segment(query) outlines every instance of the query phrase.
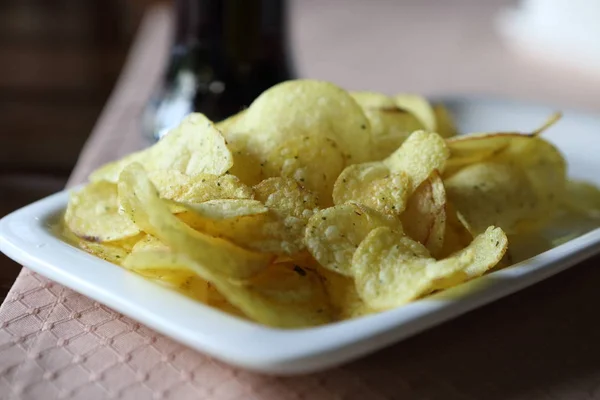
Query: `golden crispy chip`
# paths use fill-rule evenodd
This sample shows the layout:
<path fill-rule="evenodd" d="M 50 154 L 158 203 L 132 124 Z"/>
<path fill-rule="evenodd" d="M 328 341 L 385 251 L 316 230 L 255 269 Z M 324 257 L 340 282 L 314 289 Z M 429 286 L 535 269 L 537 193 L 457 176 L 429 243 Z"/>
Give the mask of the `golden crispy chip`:
<path fill-rule="evenodd" d="M 293 179 L 285 178 L 270 178 L 253 187 L 256 199 L 260 201 L 267 207 L 275 212 L 282 218 L 289 216 L 301 219 L 307 222 L 310 217 L 318 210 L 318 199 L 313 192 L 307 190 Z"/>
<path fill-rule="evenodd" d="M 86 252 L 111 263 L 121 265 L 123 261 L 127 256 L 133 246 L 133 240 L 139 240 L 141 235 L 119 241 L 108 242 L 102 243 L 85 240 L 77 236 L 66 226 L 62 226 L 58 232 L 65 240 L 74 246 L 78 247 Z"/>
<path fill-rule="evenodd" d="M 190 176 L 185 175 L 177 171 L 169 170 L 162 170 L 158 171 L 154 171 L 148 174 L 149 178 L 157 189 L 161 198 L 173 200 L 177 202 L 196 203 L 200 203 L 212 200 L 223 199 L 253 199 L 253 192 L 251 188 L 241 182 L 236 176 L 230 175 L 219 176 L 211 174 L 198 174 Z"/>
<path fill-rule="evenodd" d="M 399 94 L 394 97 L 394 101 L 397 107 L 410 113 L 416 118 L 417 118 L 426 131 L 436 132 L 437 128 L 435 113 L 431 105 L 424 97 L 413 94 Z"/>
<path fill-rule="evenodd" d="M 186 220 L 193 218 L 197 218 L 213 220 L 228 219 L 245 216 L 249 216 L 267 213 L 268 208 L 258 200 L 240 199 L 219 199 L 217 200 L 211 200 L 200 203 L 176 203 L 180 206 L 183 207 L 185 211 L 191 214 Z"/>
<path fill-rule="evenodd" d="M 319 277 L 314 271 L 289 264 L 273 264 L 257 275 L 245 282 L 234 282 L 204 266 L 194 262 L 187 256 L 181 253 L 151 252 L 147 253 L 133 253 L 127 260 L 127 266 L 135 271 L 152 277 L 159 275 L 180 274 L 199 277 L 213 285 L 226 299 L 253 320 L 267 325 L 284 328 L 306 327 L 323 324 L 331 321 L 331 313 L 328 298 Z"/>
<path fill-rule="evenodd" d="M 446 225 L 446 196 L 443 182 L 438 172 L 434 170 L 430 177 L 421 184 L 410 197 L 405 211 L 401 215 L 401 219 L 404 230 L 411 238 L 423 244 L 434 257 L 438 256 L 443 248 Z"/>
<path fill-rule="evenodd" d="M 443 248 L 437 256 L 438 259 L 447 257 L 456 252 L 465 248 L 472 241 L 473 237 L 470 231 L 471 229 L 465 226 L 464 217 L 457 212 L 453 204 L 448 201 L 447 200 L 445 213 L 446 215 L 446 227 L 444 235 L 444 241 Z"/>
<path fill-rule="evenodd" d="M 222 135 L 204 115 L 195 113 L 190 115 L 183 120 L 180 125 L 172 130 L 162 139 L 150 148 L 129 155 L 120 160 L 106 165 L 97 170 L 90 175 L 90 181 L 107 180 L 111 182 L 118 182 L 120 172 L 129 164 L 135 162 L 142 164 L 146 171 L 167 170 L 176 170 L 187 175 L 192 175 L 203 173 L 221 175 L 228 171 L 233 165 L 233 159 Z"/>
<path fill-rule="evenodd" d="M 398 230 L 402 229 L 398 221 L 393 218 L 389 218 L 378 212 L 362 205 L 351 203 L 347 203 L 322 210 L 317 213 L 310 219 L 306 229 L 305 243 L 308 249 L 314 258 L 325 268 L 346 276 L 350 275 L 351 260 L 355 250 L 367 234 L 376 227 L 387 226 Z"/>
<path fill-rule="evenodd" d="M 383 163 L 377 162 L 358 164 L 347 167 L 338 178 L 334 186 L 333 194 L 334 204 L 338 205 L 348 202 L 353 202 L 361 204 L 386 214 L 397 215 L 405 209 L 410 183 L 409 178 L 404 172 L 392 173 Z"/>
<path fill-rule="evenodd" d="M 410 135 L 408 139 L 402 144 L 400 148 L 383 161 L 386 166 L 393 172 L 397 173 L 402 172 L 406 173 L 410 179 L 409 194 L 413 192 L 423 181 L 429 177 L 433 170 L 438 170 L 440 173 L 444 171 L 445 164 L 449 156 L 449 150 L 443 138 L 435 133 L 420 131 L 416 131 Z"/>
<path fill-rule="evenodd" d="M 437 128 L 436 131 L 439 135 L 445 138 L 449 138 L 457 135 L 458 132 L 456 127 L 452 116 L 448 109 L 441 103 L 433 106 L 434 113 L 435 115 Z"/>
<path fill-rule="evenodd" d="M 132 253 L 139 252 L 162 251 L 170 251 L 170 248 L 158 239 L 151 235 L 145 234 L 145 236 L 136 243 L 131 250 Z"/>
<path fill-rule="evenodd" d="M 444 172 L 444 177 L 449 177 L 461 169 L 469 165 L 486 161 L 509 147 L 513 140 L 526 140 L 527 136 L 519 133 L 485 133 L 481 134 L 471 134 L 454 137 L 447 140 L 447 144 L 450 151 L 450 158 L 447 162 L 446 169 Z"/>
<path fill-rule="evenodd" d="M 233 156 L 234 162 L 233 166 L 230 168 L 229 173 L 239 178 L 244 184 L 252 186 L 259 183 L 264 177 L 263 169 L 264 165 L 265 154 L 261 153 L 258 148 L 249 147 L 248 142 L 250 138 L 246 134 L 226 135 L 228 146 Z"/>
<path fill-rule="evenodd" d="M 397 107 L 393 99 L 383 94 L 372 92 L 352 92 L 352 96 L 362 108 L 369 121 L 371 126 L 372 144 L 373 147 L 371 157 L 372 160 L 381 160 L 393 153 L 412 132 L 424 128 L 417 118 L 409 112 Z"/>
<path fill-rule="evenodd" d="M 294 136 L 285 141 L 268 155 L 263 169 L 265 176 L 272 177 L 280 176 L 294 179 L 319 196 L 321 206 L 328 206 L 332 204 L 332 194 L 333 186 L 338 176 L 345 167 L 346 161 L 343 154 L 334 140 L 325 136 L 308 135 L 304 136 Z"/>
<path fill-rule="evenodd" d="M 211 269 L 214 273 L 227 275 L 235 279 L 242 279 L 250 277 L 266 267 L 272 261 L 272 256 L 248 251 L 233 245 L 225 240 L 211 237 L 193 230 L 171 214 L 166 204 L 160 199 L 156 190 L 148 178 L 141 165 L 134 163 L 126 167 L 121 174 L 119 182 L 119 195 L 123 208 L 127 214 L 143 231 L 156 237 L 170 247 L 173 251 L 185 254 L 195 261 Z"/>
<path fill-rule="evenodd" d="M 511 148 L 519 148 L 523 146 L 535 145 L 543 140 L 536 137 L 555 124 L 561 117 L 561 113 L 554 113 L 538 128 L 529 133 L 511 132 L 495 132 L 475 133 L 449 138 L 447 142 L 451 155 L 447 163 L 447 168 L 443 175 L 447 177 L 457 172 L 461 168 L 479 162 L 487 161 L 494 157 L 506 152 L 511 153 Z M 546 149 L 542 149 L 542 154 L 549 151 Z M 543 143 L 541 146 L 547 147 Z"/>
<path fill-rule="evenodd" d="M 352 272 L 355 278 L 358 293 L 368 306 L 378 310 L 394 308 L 436 290 L 442 289 L 479 276 L 495 265 L 504 255 L 507 245 L 507 239 L 501 229 L 491 227 L 483 234 L 475 238 L 469 246 L 446 259 L 438 261 L 430 257 L 426 248 L 419 243 L 400 233 L 395 232 L 387 227 L 379 227 L 370 232 L 358 248 L 352 260 Z"/>
<path fill-rule="evenodd" d="M 566 185 L 565 192 L 565 196 L 563 196 L 563 205 L 571 210 L 588 216 L 591 218 L 600 219 L 600 190 L 595 186 L 587 182 L 576 180 L 569 180 Z"/>
<path fill-rule="evenodd" d="M 133 252 L 126 257 L 123 263 L 124 267 L 146 277 L 172 284 L 176 286 L 183 285 L 197 275 L 194 271 L 188 268 L 186 261 L 182 261 L 184 256 L 179 253 L 174 253 L 169 251 L 151 250 Z"/>
<path fill-rule="evenodd" d="M 116 184 L 105 181 L 98 181 L 86 185 L 82 190 L 72 193 L 65 213 L 64 220 L 67 226 L 74 234 L 91 242 L 107 242 L 120 240 L 138 235 L 140 231 L 138 227 L 130 221 L 128 217 L 120 214 L 117 189 Z"/>
<path fill-rule="evenodd" d="M 285 328 L 298 328 L 325 324 L 332 321 L 331 310 L 327 294 L 319 277 L 314 271 L 290 264 L 274 264 L 247 282 L 238 284 L 220 281 L 212 282 L 228 301 L 244 312 L 247 316 L 256 321 L 271 326 Z"/>
<path fill-rule="evenodd" d="M 241 121 L 245 114 L 246 110 L 244 109 L 233 115 L 223 120 L 216 123 L 215 122 L 215 126 L 227 139 L 230 132 L 234 132 L 236 128 L 235 128 L 237 124 Z"/>
<path fill-rule="evenodd" d="M 343 320 L 357 318 L 369 314 L 373 312 L 358 295 L 354 279 L 337 273 L 324 268 L 318 268 L 317 271 L 321 277 L 329 298 L 332 308 L 333 316 L 335 320 Z"/>
<path fill-rule="evenodd" d="M 448 197 L 465 219 L 473 234 L 482 233 L 490 225 L 499 226 L 508 233 L 516 232 L 518 225 L 529 220 L 537 220 L 540 216 L 538 211 L 537 196 L 523 171 L 518 167 L 506 164 L 485 162 L 472 165 L 463 169 L 445 181 L 446 190 Z"/>
<path fill-rule="evenodd" d="M 556 210 L 564 195 L 566 184 L 566 161 L 555 146 L 540 137 L 530 137 L 525 139 L 511 141 L 511 145 L 491 159 L 495 162 L 501 162 L 517 166 L 523 170 L 529 181 L 529 185 L 535 192 L 537 196 L 536 207 L 537 214 L 541 217 L 534 225 L 547 221 Z"/>
<path fill-rule="evenodd" d="M 344 90 L 330 83 L 312 80 L 296 80 L 280 83 L 262 93 L 248 108 L 239 124 L 241 130 L 247 132 L 249 147 L 262 148 L 268 153 L 275 147 L 294 137 L 315 136 L 323 136 L 334 140 L 343 154 L 353 163 L 367 161 L 370 157 L 370 128 L 368 120 L 355 100 Z"/>
<path fill-rule="evenodd" d="M 270 178 L 255 187 L 256 197 L 263 202 L 269 211 L 263 214 L 222 220 L 214 220 L 191 218 L 186 214 L 180 214 L 179 217 L 190 226 L 199 231 L 218 237 L 224 238 L 238 245 L 247 249 L 276 254 L 296 254 L 304 249 L 304 231 L 307 221 L 317 209 L 315 195 L 300 186 L 295 180 L 287 178 Z"/>

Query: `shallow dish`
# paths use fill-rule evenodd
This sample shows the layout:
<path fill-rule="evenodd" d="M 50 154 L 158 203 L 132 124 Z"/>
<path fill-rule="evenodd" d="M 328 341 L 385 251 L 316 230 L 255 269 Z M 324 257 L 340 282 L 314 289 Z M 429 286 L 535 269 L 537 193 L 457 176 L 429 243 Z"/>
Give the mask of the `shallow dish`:
<path fill-rule="evenodd" d="M 0 220 L 0 250 L 18 262 L 43 275 L 90 297 L 158 331 L 200 351 L 231 364 L 256 371 L 278 374 L 292 374 L 313 372 L 341 364 L 387 346 L 468 311 L 531 285 L 574 265 L 600 251 L 600 229 L 581 221 L 570 221 L 570 225 L 559 230 L 549 230 L 543 234 L 551 239 L 573 232 L 580 235 L 559 246 L 507 268 L 394 310 L 362 318 L 309 329 L 285 330 L 269 328 L 234 317 L 194 301 L 114 265 L 87 254 L 65 242 L 52 230 L 52 225 L 65 209 L 69 192 L 63 191 L 21 209 Z M 444 98 L 462 131 L 534 129 L 554 110 L 548 107 L 499 100 Z M 600 145 L 600 117 L 568 110 L 559 124 L 548 131 L 544 136 L 557 145 L 567 158 L 570 177 L 585 179 L 600 185 L 600 158 L 596 155 Z"/>

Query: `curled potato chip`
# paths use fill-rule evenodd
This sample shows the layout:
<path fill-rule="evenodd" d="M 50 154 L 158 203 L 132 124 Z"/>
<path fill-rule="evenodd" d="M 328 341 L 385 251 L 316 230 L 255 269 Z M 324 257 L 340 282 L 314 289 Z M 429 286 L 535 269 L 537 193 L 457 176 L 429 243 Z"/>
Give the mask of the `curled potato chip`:
<path fill-rule="evenodd" d="M 461 214 L 457 212 L 453 204 L 447 200 L 445 209 L 446 219 L 444 238 L 444 243 L 440 253 L 435 257 L 440 258 L 444 258 L 466 247 L 473 240 L 473 235 L 470 233 L 472 229 L 469 227 L 465 226 L 466 222 Z"/>
<path fill-rule="evenodd" d="M 319 268 L 317 271 L 321 277 L 332 308 L 333 318 L 336 320 L 343 320 L 357 318 L 369 314 L 373 312 L 358 295 L 354 279 L 324 268 Z"/>
<path fill-rule="evenodd" d="M 173 251 L 183 253 L 189 256 L 192 260 L 205 266 L 215 273 L 227 275 L 235 279 L 244 279 L 256 274 L 270 263 L 272 256 L 253 252 L 245 250 L 221 239 L 215 238 L 195 231 L 173 216 L 165 203 L 160 199 L 156 190 L 148 178 L 140 164 L 134 163 L 126 167 L 121 174 L 119 181 L 119 195 L 123 209 L 133 222 L 145 232 L 154 236 L 170 247 Z"/>
<path fill-rule="evenodd" d="M 447 169 L 443 175 L 450 176 L 461 168 L 475 163 L 487 161 L 496 156 L 506 153 L 511 154 L 511 149 L 516 149 L 533 144 L 533 147 L 543 139 L 535 138 L 555 124 L 562 117 L 561 113 L 554 113 L 538 128 L 529 133 L 511 132 L 497 132 L 475 133 L 453 137 L 447 140 L 451 155 L 447 163 Z M 548 153 L 548 149 L 542 149 L 541 153 Z M 547 146 L 543 142 L 541 146 Z"/>
<path fill-rule="evenodd" d="M 325 136 L 308 135 L 304 136 L 293 136 L 271 151 L 267 157 L 263 171 L 265 176 L 272 177 L 280 176 L 294 179 L 318 195 L 321 206 L 328 206 L 332 204 L 332 192 L 335 181 L 344 168 L 346 163 L 345 157 L 334 140 Z"/>
<path fill-rule="evenodd" d="M 433 105 L 433 110 L 435 115 L 436 121 L 436 131 L 441 137 L 448 138 L 456 136 L 458 132 L 450 112 L 442 103 Z"/>
<path fill-rule="evenodd" d="M 78 247 L 86 252 L 99 258 L 114 264 L 121 265 L 123 261 L 128 255 L 130 253 L 133 241 L 140 237 L 140 235 L 120 241 L 106 242 L 103 243 L 90 241 L 83 239 L 75 235 L 69 228 L 65 226 L 60 229 L 59 233 L 65 240 L 73 245 Z"/>
<path fill-rule="evenodd" d="M 127 267 L 150 277 L 181 274 L 186 277 L 197 276 L 214 286 L 222 296 L 253 320 L 267 325 L 284 328 L 293 328 L 319 325 L 331 321 L 331 313 L 328 298 L 319 277 L 314 271 L 289 264 L 273 264 L 259 274 L 244 282 L 234 282 L 206 267 L 194 262 L 187 256 L 181 253 L 149 252 L 133 253 L 127 260 Z"/>
<path fill-rule="evenodd" d="M 196 113 L 191 114 L 182 121 L 179 126 L 170 131 L 166 136 L 157 143 L 149 148 L 129 155 L 118 161 L 110 163 L 93 172 L 90 176 L 91 181 L 106 180 L 112 182 L 118 182 L 120 172 L 129 164 L 135 162 L 140 163 L 146 171 L 167 170 L 176 170 L 187 175 L 192 175 L 203 173 L 221 175 L 228 171 L 233 165 L 233 159 L 222 135 L 204 115 Z"/>
<path fill-rule="evenodd" d="M 399 306 L 436 290 L 442 289 L 479 276 L 495 265 L 504 255 L 507 245 L 506 235 L 498 228 L 491 227 L 482 234 L 474 239 L 472 243 L 464 249 L 443 260 L 437 261 L 429 256 L 427 249 L 419 243 L 387 227 L 380 227 L 371 231 L 357 249 L 352 261 L 352 273 L 355 277 L 358 294 L 368 306 L 376 310 L 384 310 Z"/>
<path fill-rule="evenodd" d="M 409 135 L 413 131 L 425 128 L 414 115 L 407 111 L 397 107 L 393 99 L 383 94 L 372 92 L 353 92 L 351 95 L 361 107 L 369 120 L 371 126 L 372 148 L 371 160 L 380 160 L 385 158 L 395 151 Z"/>
<path fill-rule="evenodd" d="M 194 229 L 218 237 L 224 238 L 243 248 L 276 254 L 296 254 L 304 249 L 304 230 L 308 220 L 317 209 L 317 200 L 315 196 L 298 184 L 295 180 L 287 178 L 270 178 L 255 186 L 257 199 L 262 201 L 268 210 L 266 213 L 229 219 L 217 220 L 211 220 L 204 218 L 190 218 L 185 213 L 178 216 Z"/>
<path fill-rule="evenodd" d="M 245 134 L 241 134 L 233 135 L 227 136 L 228 146 L 232 154 L 234 162 L 229 171 L 230 174 L 236 176 L 244 184 L 252 186 L 259 183 L 265 176 L 263 169 L 264 165 L 265 153 L 257 148 L 249 147 L 248 142 L 251 139 Z"/>
<path fill-rule="evenodd" d="M 528 179 L 530 187 L 535 191 L 537 198 L 536 210 L 540 218 L 535 224 L 543 223 L 551 217 L 564 196 L 567 179 L 566 174 L 566 161 L 556 147 L 541 137 L 530 137 L 522 140 L 513 140 L 510 146 L 500 153 L 493 157 L 493 161 L 517 166 L 523 170 Z"/>
<path fill-rule="evenodd" d="M 228 219 L 245 216 L 249 216 L 267 213 L 268 209 L 259 200 L 239 199 L 219 199 L 217 200 L 211 200 L 200 203 L 178 203 L 187 212 L 192 214 L 191 218 L 196 217 L 204 219 Z"/>
<path fill-rule="evenodd" d="M 91 242 L 107 242 L 120 240 L 138 235 L 141 230 L 125 216 L 119 213 L 119 205 L 117 187 L 113 182 L 99 181 L 86 185 L 82 190 L 72 193 L 65 213 L 64 220 L 67 226 L 74 234 Z"/>
<path fill-rule="evenodd" d="M 386 214 L 397 215 L 401 213 L 405 208 L 410 184 L 408 175 L 403 172 L 393 173 L 382 163 L 376 161 L 371 163 L 357 164 L 347 167 L 338 178 L 334 186 L 333 194 L 334 204 L 338 205 L 348 202 L 353 202 L 361 204 Z"/>
<path fill-rule="evenodd" d="M 370 231 L 377 227 L 386 226 L 401 230 L 401 225 L 394 218 L 389 218 L 378 212 L 367 207 L 352 203 L 348 203 L 321 210 L 310 219 L 306 229 L 305 243 L 308 249 L 314 258 L 325 268 L 346 276 L 350 276 L 351 260 L 357 247 Z"/>
<path fill-rule="evenodd" d="M 146 234 L 143 238 L 138 241 L 133 247 L 131 251 L 132 253 L 144 251 L 150 252 L 151 251 L 168 251 L 171 249 L 158 239 L 151 235 Z"/>
<path fill-rule="evenodd" d="M 393 172 L 403 172 L 407 174 L 410 179 L 409 193 L 412 193 L 423 181 L 429 177 L 433 170 L 437 170 L 443 173 L 446 161 L 449 157 L 450 153 L 444 139 L 436 133 L 421 131 L 416 131 L 411 134 L 401 147 L 382 162 Z"/>
<path fill-rule="evenodd" d="M 487 162 L 472 165 L 463 169 L 444 182 L 448 196 L 457 209 L 464 217 L 472 232 L 476 234 L 482 232 L 490 225 L 498 226 L 509 233 L 515 232 L 519 224 L 532 219 L 537 219 L 539 215 L 537 208 L 537 197 L 526 176 L 520 168 L 508 164 Z"/>
<path fill-rule="evenodd" d="M 138 251 L 133 252 L 126 257 L 123 263 L 124 267 L 146 277 L 179 286 L 183 285 L 197 274 L 187 267 L 185 262 L 180 261 L 182 258 L 180 253 L 174 253 L 169 251 L 151 250 Z M 206 298 L 207 284 L 204 289 L 204 297 Z"/>
<path fill-rule="evenodd" d="M 569 180 L 566 185 L 565 190 L 565 196 L 563 196 L 563 205 L 570 210 L 589 216 L 591 218 L 600 219 L 600 190 L 595 186 L 586 182 L 577 180 Z"/>
<path fill-rule="evenodd" d="M 401 219 L 404 230 L 408 236 L 424 245 L 433 256 L 437 257 L 440 253 L 443 247 L 446 228 L 446 197 L 444 185 L 438 171 L 434 170 L 430 177 L 420 184 L 412 195 L 409 197 L 406 209 L 401 215 Z"/>
<path fill-rule="evenodd" d="M 249 137 L 249 147 L 264 148 L 267 154 L 274 148 L 293 137 L 324 136 L 333 139 L 347 159 L 354 163 L 366 161 L 370 158 L 370 126 L 368 120 L 355 100 L 344 90 L 330 83 L 312 80 L 295 80 L 281 83 L 272 87 L 260 95 L 248 108 L 239 124 L 240 131 L 245 129 Z"/>
<path fill-rule="evenodd" d="M 397 107 L 410 113 L 421 123 L 425 130 L 433 132 L 437 130 L 436 116 L 434 110 L 429 102 L 424 97 L 413 94 L 399 94 L 394 97 L 394 101 Z"/>
<path fill-rule="evenodd" d="M 241 182 L 236 176 L 230 175 L 219 176 L 211 174 L 198 174 L 190 176 L 171 170 L 161 170 L 159 171 L 154 171 L 148 174 L 149 178 L 157 189 L 161 198 L 173 200 L 177 202 L 194 203 L 200 203 L 212 200 L 223 199 L 253 199 L 253 192 L 251 188 Z"/>
<path fill-rule="evenodd" d="M 262 202 L 265 206 L 274 211 L 281 217 L 291 216 L 306 221 L 318 210 L 318 199 L 313 192 L 307 190 L 293 179 L 285 178 L 269 178 L 254 187 L 255 195 L 256 199 Z"/>

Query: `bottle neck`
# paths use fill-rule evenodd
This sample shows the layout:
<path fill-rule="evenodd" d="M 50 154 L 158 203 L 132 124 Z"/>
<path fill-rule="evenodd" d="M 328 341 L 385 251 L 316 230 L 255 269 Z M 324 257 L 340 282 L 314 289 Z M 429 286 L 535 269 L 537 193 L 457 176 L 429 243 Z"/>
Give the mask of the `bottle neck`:
<path fill-rule="evenodd" d="M 244 75 L 267 64 L 271 66 L 278 65 L 282 68 L 288 68 L 287 39 L 287 14 L 284 0 L 176 0 L 176 27 L 174 49 L 175 56 L 183 56 L 190 53 L 198 54 L 205 66 L 207 61 L 222 71 L 227 70 L 229 74 Z"/>

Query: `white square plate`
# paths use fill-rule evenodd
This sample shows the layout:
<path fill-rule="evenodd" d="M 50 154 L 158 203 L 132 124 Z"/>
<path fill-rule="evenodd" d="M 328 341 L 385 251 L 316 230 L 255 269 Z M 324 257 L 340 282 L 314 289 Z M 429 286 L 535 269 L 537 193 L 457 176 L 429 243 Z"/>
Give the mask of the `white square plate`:
<path fill-rule="evenodd" d="M 257 371 L 279 374 L 307 373 L 328 368 L 351 360 L 401 340 L 449 319 L 535 283 L 567 268 L 600 251 L 600 229 L 581 226 L 572 227 L 583 235 L 523 262 L 430 297 L 390 311 L 354 320 L 309 329 L 283 330 L 268 328 L 227 315 L 142 278 L 117 266 L 96 258 L 62 241 L 50 227 L 66 206 L 69 193 L 61 192 L 23 208 L 0 220 L 0 250 L 21 264 L 141 322 L 158 331 L 194 348 L 231 364 Z M 444 98 L 455 116 L 461 131 L 509 130 L 520 129 L 525 131 L 537 127 L 553 110 L 546 107 L 497 100 Z M 569 162 L 569 176 L 600 183 L 600 117 L 567 111 L 562 121 L 545 136 L 559 146 Z"/>

